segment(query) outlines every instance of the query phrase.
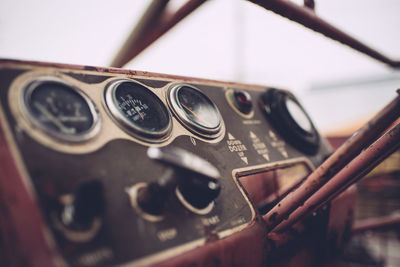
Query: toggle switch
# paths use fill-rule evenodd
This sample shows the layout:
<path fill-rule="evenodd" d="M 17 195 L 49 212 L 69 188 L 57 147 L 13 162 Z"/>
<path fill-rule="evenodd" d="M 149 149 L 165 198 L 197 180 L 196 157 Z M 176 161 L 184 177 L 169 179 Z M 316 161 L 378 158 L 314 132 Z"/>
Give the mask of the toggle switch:
<path fill-rule="evenodd" d="M 78 186 L 77 190 L 74 193 L 71 201 L 62 206 L 60 215 L 60 219 L 63 224 L 67 228 L 74 230 L 86 230 L 90 229 L 94 220 L 102 216 L 104 211 L 104 199 L 103 188 L 102 184 L 98 181 L 93 181 L 85 182 Z"/>
<path fill-rule="evenodd" d="M 183 149 L 174 147 L 165 147 L 161 148 L 155 147 L 150 147 L 147 152 L 149 157 L 165 165 L 167 168 L 163 176 L 145 186 L 141 186 L 131 197 L 135 197 L 133 203 L 137 204 L 141 210 L 151 215 L 158 216 L 162 215 L 166 207 L 166 204 L 169 198 L 174 192 L 178 192 L 184 199 L 184 201 L 196 209 L 203 209 L 210 205 L 218 196 L 221 190 L 220 180 L 220 173 L 214 166 L 205 160 Z"/>
<path fill-rule="evenodd" d="M 158 179 L 154 182 L 149 183 L 147 186 L 143 186 L 138 189 L 136 195 L 136 201 L 139 206 L 143 211 L 147 213 L 155 216 L 159 216 L 163 214 L 166 204 L 171 194 L 176 186 L 176 180 L 174 171 L 169 167 L 165 172 L 163 176 Z"/>

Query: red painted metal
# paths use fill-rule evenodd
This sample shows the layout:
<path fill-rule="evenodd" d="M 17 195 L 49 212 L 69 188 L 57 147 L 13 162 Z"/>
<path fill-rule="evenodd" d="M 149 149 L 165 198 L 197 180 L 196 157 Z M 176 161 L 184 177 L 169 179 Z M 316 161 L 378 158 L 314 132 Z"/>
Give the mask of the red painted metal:
<path fill-rule="evenodd" d="M 0 266 L 19 266 L 39 267 L 46 266 L 53 267 L 64 266 L 53 242 L 50 233 L 46 232 L 47 226 L 41 214 L 34 192 L 30 187 L 29 179 L 24 180 L 23 173 L 23 164 L 18 165 L 11 146 L 12 142 L 8 138 L 6 129 L 0 127 Z M 226 266 L 238 265 L 265 266 L 267 262 L 267 258 L 272 248 L 278 249 L 298 237 L 288 234 L 273 234 L 271 239 L 267 238 L 267 229 L 264 221 L 258 213 L 255 218 L 247 228 L 226 238 L 218 240 L 218 235 L 209 234 L 204 244 L 199 244 L 199 247 L 158 263 L 157 266 L 186 266 L 190 265 L 205 266 L 213 265 Z M 211 82 L 211 80 L 195 79 L 186 77 L 156 74 L 152 73 L 119 69 L 37 62 L 32 62 L 0 59 L 2 66 L 19 64 L 24 65 L 31 65 L 54 68 L 54 70 L 66 68 L 76 70 L 138 75 L 149 77 L 163 77 L 167 79 L 179 78 L 184 81 L 196 81 Z M 300 255 L 313 257 L 313 248 L 309 247 L 314 243 L 310 241 L 306 246 L 302 244 L 302 250 L 307 251 Z M 231 87 L 244 86 L 236 83 L 230 83 Z M 222 84 L 227 85 L 227 83 L 218 82 Z M 296 255 L 289 259 L 295 259 Z"/>
<path fill-rule="evenodd" d="M 325 237 L 327 216 L 315 219 L 314 225 L 322 226 L 318 230 L 299 224 L 294 232 L 287 233 L 267 233 L 267 225 L 260 215 L 256 214 L 254 221 L 245 229 L 226 238 L 218 240 L 218 235 L 210 234 L 205 242 L 192 250 L 160 262 L 157 266 L 186 266 L 190 265 L 203 266 L 263 266 L 267 265 L 272 266 L 321 266 L 314 261 L 322 255 L 315 254 Z M 18 166 L 18 161 L 14 156 L 9 138 L 6 130 L 0 127 L 0 262 L 0 266 L 65 266 L 57 260 L 60 259 L 50 234 L 45 231 L 47 227 L 41 214 L 34 192 L 30 190 L 29 181 L 25 181 L 23 175 L 23 163 Z M 57 64 L 37 62 L 24 62 L 0 59 L 2 66 L 18 64 L 32 65 L 55 68 L 54 70 L 65 68 L 77 70 L 89 70 L 109 73 L 134 74 L 149 77 L 163 77 L 167 79 L 179 77 L 174 76 L 109 68 Z M 180 81 L 210 81 L 179 76 Z M 277 254 L 286 256 L 277 258 Z M 233 87 L 241 85 L 232 83 Z"/>
<path fill-rule="evenodd" d="M 329 205 L 323 205 L 318 211 L 311 213 L 314 214 L 320 213 L 321 210 L 329 210 L 329 220 L 327 230 L 326 246 L 328 247 L 327 252 L 330 257 L 335 257 L 335 253 L 339 250 L 341 250 L 345 247 L 348 242 L 351 235 L 350 234 L 356 212 L 355 212 L 357 200 L 357 188 L 354 186 L 352 186 L 346 190 L 338 197 L 332 200 Z M 289 229 L 293 229 L 293 226 Z M 290 232 L 290 230 L 286 232 Z M 298 223 L 294 224 L 297 225 Z"/>
<path fill-rule="evenodd" d="M 310 174 L 302 185 L 294 191 L 290 193 L 264 216 L 269 230 L 271 230 L 283 221 L 287 219 L 291 213 L 299 207 L 320 188 L 325 184 L 357 155 L 361 152 L 361 150 L 372 143 L 395 120 L 400 116 L 400 95 L 399 95 L 390 103 L 365 125 L 340 147 L 323 163 L 312 173 Z"/>
<path fill-rule="evenodd" d="M 121 67 L 131 60 L 159 38 L 202 4 L 206 1 L 204 0 L 190 0 L 174 13 L 172 14 L 166 14 L 165 10 L 168 0 L 154 0 L 149 7 L 137 25 L 133 30 L 127 40 L 113 60 L 110 66 L 117 67 Z"/>
<path fill-rule="evenodd" d="M 366 149 L 358 156 L 339 172 L 317 192 L 309 198 L 306 202 L 290 215 L 288 219 L 277 226 L 273 231 L 283 231 L 287 229 L 295 223 L 299 221 L 309 214 L 336 197 L 357 181 L 362 178 L 370 171 L 386 158 L 394 152 L 400 147 L 400 124 L 398 124 L 390 130 L 374 143 Z"/>
<path fill-rule="evenodd" d="M 151 265 L 159 267 L 164 266 L 231 266 L 266 266 L 268 252 L 271 248 L 271 243 L 266 238 L 266 229 L 263 223 L 262 219 L 258 218 L 250 227 L 223 240 L 213 240 L 205 245 L 192 250 L 175 257 Z"/>
<path fill-rule="evenodd" d="M 30 192 L 28 184 L 24 182 L 16 165 L 2 127 L 0 125 L 0 260 L 1 258 L 0 266 L 29 266 L 33 267 L 52 266 L 56 253 L 50 246 L 43 227 L 44 223 L 42 218 L 35 198 L 32 192 Z"/>
<path fill-rule="evenodd" d="M 400 68 L 400 61 L 391 59 L 374 49 L 370 47 L 346 33 L 325 21 L 316 15 L 314 11 L 310 8 L 300 6 L 290 1 L 284 0 L 248 0 L 275 13 L 301 24 L 304 26 L 322 34 L 332 39 L 340 42 L 346 45 L 377 60 L 389 65 L 394 68 Z"/>

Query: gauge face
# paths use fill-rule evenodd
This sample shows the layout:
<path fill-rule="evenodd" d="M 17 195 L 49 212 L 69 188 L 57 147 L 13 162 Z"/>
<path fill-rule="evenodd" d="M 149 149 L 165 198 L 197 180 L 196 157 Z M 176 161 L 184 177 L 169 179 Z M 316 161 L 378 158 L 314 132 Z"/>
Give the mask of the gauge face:
<path fill-rule="evenodd" d="M 99 116 L 93 103 L 82 91 L 75 87 L 67 84 L 61 80 L 53 79 L 43 79 L 35 80 L 24 89 L 23 105 L 25 113 L 35 125 L 48 134 L 63 141 L 76 142 L 84 141 L 89 139 L 99 132 Z"/>
<path fill-rule="evenodd" d="M 294 96 L 286 91 L 272 88 L 271 88 L 262 93 L 259 103 L 261 108 L 269 121 L 279 133 L 283 137 L 294 147 L 310 155 L 315 155 L 319 149 L 320 143 L 319 133 L 318 133 L 311 120 L 303 108 Z"/>
<path fill-rule="evenodd" d="M 313 127 L 309 118 L 303 109 L 294 101 L 290 98 L 286 98 L 286 107 L 293 120 L 295 121 L 300 128 L 309 133 L 312 133 L 313 129 Z"/>
<path fill-rule="evenodd" d="M 177 116 L 180 121 L 190 130 L 205 137 L 216 137 L 221 130 L 222 120 L 219 111 L 213 102 L 203 93 L 198 89 L 189 85 L 177 85 L 169 89 L 168 102 L 171 108 Z"/>
<path fill-rule="evenodd" d="M 105 103 L 110 113 L 117 123 L 131 134 L 146 141 L 156 142 L 165 140 L 168 136 L 171 130 L 171 120 L 169 112 L 161 100 L 149 89 L 138 83 L 128 80 L 120 80 L 112 83 L 107 88 L 105 94 Z"/>

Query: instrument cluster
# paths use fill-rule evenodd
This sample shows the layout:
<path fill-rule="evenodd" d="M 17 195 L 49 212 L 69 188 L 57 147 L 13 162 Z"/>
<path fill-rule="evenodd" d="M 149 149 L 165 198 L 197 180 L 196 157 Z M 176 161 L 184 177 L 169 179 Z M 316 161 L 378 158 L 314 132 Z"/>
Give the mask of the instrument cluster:
<path fill-rule="evenodd" d="M 87 67 L 53 66 L 13 62 L 5 62 L 0 68 L 0 124 L 9 137 L 11 150 L 21 176 L 35 196 L 35 204 L 45 223 L 31 223 L 35 229 L 46 229 L 53 240 L 46 245 L 58 251 L 66 265 L 87 267 L 95 265 L 150 264 L 205 244 L 212 238 L 218 240 L 240 232 L 258 221 L 261 206 L 265 211 L 283 194 L 301 182 L 305 175 L 321 162 L 331 151 L 319 135 L 311 120 L 298 101 L 289 91 L 267 87 L 143 73 L 128 73 L 123 70 L 100 70 Z M 267 194 L 258 200 L 257 194 L 261 180 L 265 185 Z M 289 170 L 279 174 L 278 169 Z M 18 189 L 19 195 L 25 191 Z"/>
<path fill-rule="evenodd" d="M 125 78 L 111 78 L 101 84 L 102 92 L 99 101 L 93 101 L 86 88 L 82 89 L 86 84 L 80 85 L 64 77 L 54 76 L 40 76 L 34 74 L 17 86 L 10 98 L 10 102 L 20 102 L 19 106 L 13 108 L 17 117 L 23 117 L 28 123 L 26 127 L 38 129 L 39 133 L 33 134 L 38 140 L 54 149 L 63 150 L 67 152 L 76 153 L 75 149 L 70 149 L 73 145 L 86 144 L 92 144 L 92 148 L 82 149 L 86 152 L 97 149 L 112 139 L 96 141 L 96 137 L 101 133 L 102 129 L 112 127 L 109 123 L 105 125 L 104 114 L 125 133 L 133 140 L 146 145 L 166 145 L 172 142 L 177 136 L 188 135 L 207 142 L 219 142 L 225 132 L 225 126 L 223 118 L 215 102 L 194 84 L 173 81 L 160 88 L 154 88 L 136 80 Z M 313 155 L 318 151 L 320 141 L 318 133 L 311 120 L 296 98 L 290 93 L 284 90 L 269 88 L 260 97 L 258 103 L 266 118 L 289 143 L 306 154 Z M 246 90 L 229 88 L 225 88 L 225 101 L 235 113 L 246 119 L 251 119 L 254 115 L 254 105 L 250 94 Z M 55 141 L 49 143 L 49 137 Z M 99 112 L 102 107 L 104 112 Z"/>
<path fill-rule="evenodd" d="M 102 100 L 103 106 L 109 117 L 123 130 L 131 136 L 141 141 L 152 144 L 164 142 L 170 138 L 173 126 L 171 112 L 183 126 L 193 134 L 210 140 L 219 137 L 223 131 L 223 120 L 217 107 L 212 100 L 199 89 L 193 85 L 175 83 L 169 86 L 166 91 L 166 101 L 161 98 L 153 92 L 154 88 L 149 87 L 137 81 L 129 79 L 111 79 L 104 88 Z M 54 77 L 38 77 L 24 86 L 21 105 L 24 117 L 49 137 L 61 142 L 72 143 L 82 143 L 96 137 L 99 133 L 104 119 L 99 112 L 99 108 L 89 96 L 79 87 L 60 78 Z"/>

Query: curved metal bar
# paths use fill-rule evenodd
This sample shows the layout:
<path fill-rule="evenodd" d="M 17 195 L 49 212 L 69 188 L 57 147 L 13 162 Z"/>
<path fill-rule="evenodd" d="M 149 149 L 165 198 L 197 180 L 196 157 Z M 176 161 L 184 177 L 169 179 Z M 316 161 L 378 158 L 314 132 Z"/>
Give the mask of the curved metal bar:
<path fill-rule="evenodd" d="M 375 59 L 389 65 L 394 68 L 400 68 L 400 61 L 389 58 L 378 51 L 370 47 L 358 40 L 341 30 L 330 24 L 315 14 L 315 12 L 310 7 L 303 7 L 286 0 L 247 0 L 264 8 L 298 23 L 299 23 L 306 27 L 322 34 L 329 38 L 340 42 L 350 47 Z"/>
<path fill-rule="evenodd" d="M 264 216 L 268 228 L 270 231 L 284 220 L 288 219 L 291 213 L 298 208 L 320 188 L 324 185 L 356 156 L 360 153 L 362 149 L 374 142 L 400 115 L 400 95 L 399 95 L 391 102 L 364 126 L 340 147 L 323 163 L 312 173 L 308 176 L 304 183 L 294 191 L 290 193 Z"/>
<path fill-rule="evenodd" d="M 113 60 L 111 64 L 112 67 L 121 67 L 135 57 L 159 38 L 202 4 L 207 0 L 190 0 L 186 3 L 173 14 L 167 14 L 165 9 L 169 0 L 154 0 L 150 5 L 143 16 Z"/>
<path fill-rule="evenodd" d="M 366 219 L 358 221 L 356 221 L 352 229 L 352 233 L 355 234 L 366 232 L 367 231 L 376 230 L 395 229 L 393 228 L 399 229 L 400 223 L 400 215 L 398 214 L 393 214 L 395 215 L 384 216 L 386 217 L 372 218 Z"/>
<path fill-rule="evenodd" d="M 283 231 L 287 229 L 291 226 L 322 206 L 339 195 L 352 185 L 362 178 L 380 163 L 400 147 L 400 123 L 399 123 L 386 133 L 374 143 L 365 150 L 345 167 L 319 190 L 306 201 L 302 206 L 297 209 L 289 216 L 288 220 L 284 221 L 275 228 L 274 231 Z"/>

